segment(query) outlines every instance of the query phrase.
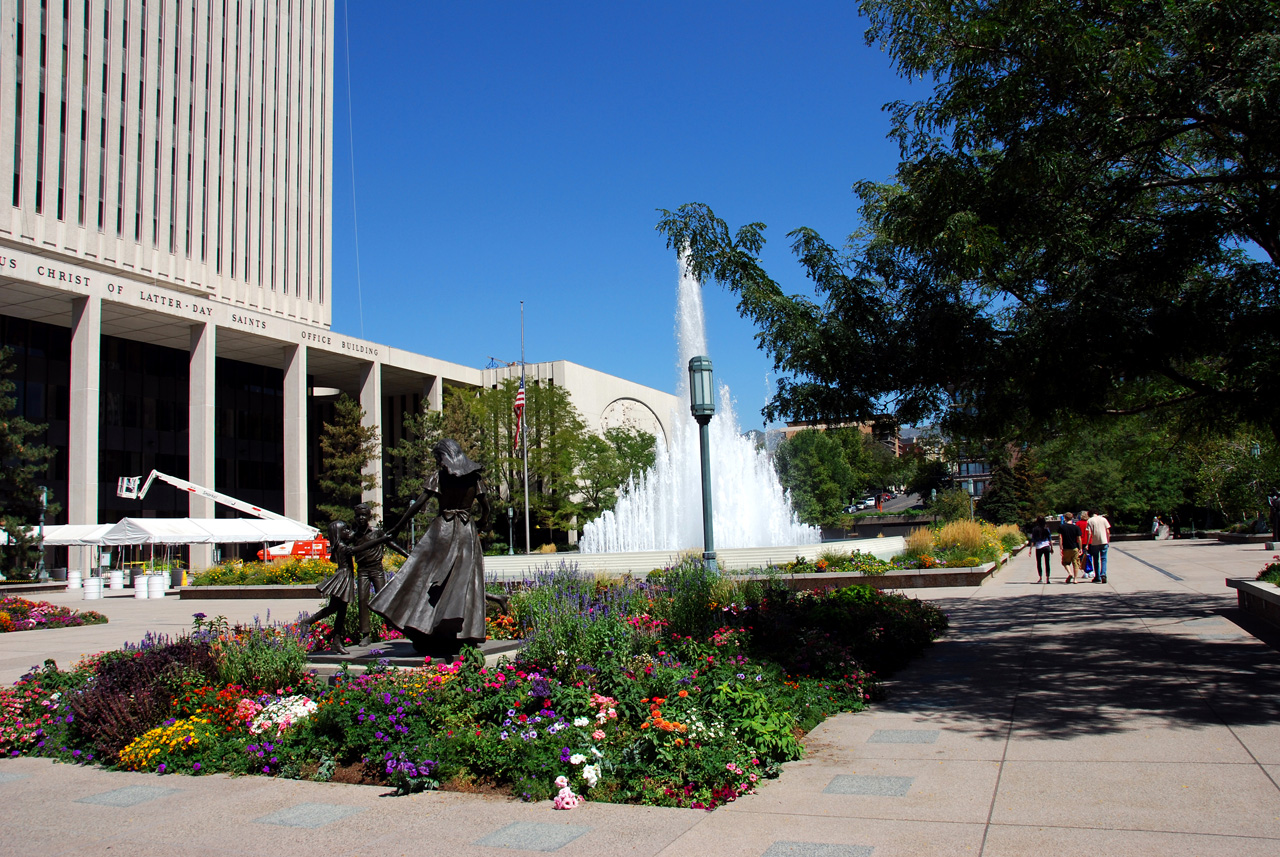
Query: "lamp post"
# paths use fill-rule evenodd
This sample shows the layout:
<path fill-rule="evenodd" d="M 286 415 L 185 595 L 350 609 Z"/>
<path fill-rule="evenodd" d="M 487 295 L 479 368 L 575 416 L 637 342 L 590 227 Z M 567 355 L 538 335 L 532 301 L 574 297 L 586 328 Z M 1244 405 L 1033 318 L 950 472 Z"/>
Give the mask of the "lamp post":
<path fill-rule="evenodd" d="M 704 565 L 709 569 L 716 569 L 716 557 L 714 545 L 710 472 L 709 423 L 715 411 L 712 363 L 707 356 L 694 356 L 689 363 L 691 413 L 699 425 L 703 507 L 704 551 L 703 555 Z"/>
<path fill-rule="evenodd" d="M 513 507 L 509 506 L 508 509 L 509 535 L 509 544 L 508 555 L 514 555 L 514 547 L 513 543 L 514 539 L 513 530 Z"/>

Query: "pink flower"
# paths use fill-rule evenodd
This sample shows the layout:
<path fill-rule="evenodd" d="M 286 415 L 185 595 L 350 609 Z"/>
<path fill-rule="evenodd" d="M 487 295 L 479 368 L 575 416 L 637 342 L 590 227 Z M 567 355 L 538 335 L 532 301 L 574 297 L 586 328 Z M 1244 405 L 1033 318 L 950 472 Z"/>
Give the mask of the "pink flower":
<path fill-rule="evenodd" d="M 595 730 L 592 734 L 592 738 L 597 741 L 602 740 L 606 737 L 605 733 L 601 730 Z"/>

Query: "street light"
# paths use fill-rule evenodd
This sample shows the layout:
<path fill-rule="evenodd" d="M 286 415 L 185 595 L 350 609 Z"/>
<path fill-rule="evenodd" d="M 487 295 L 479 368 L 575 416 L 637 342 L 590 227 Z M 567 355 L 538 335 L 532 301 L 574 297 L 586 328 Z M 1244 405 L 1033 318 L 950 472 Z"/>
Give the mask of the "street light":
<path fill-rule="evenodd" d="M 712 516 L 712 498 L 710 476 L 709 423 L 715 412 L 712 360 L 705 356 L 694 356 L 689 363 L 691 413 L 699 425 L 703 506 L 704 551 L 703 556 L 704 566 L 710 569 L 716 568 Z"/>
<path fill-rule="evenodd" d="M 514 555 L 514 548 L 513 541 L 514 543 L 513 526 L 513 509 L 510 505 L 508 508 L 509 536 L 509 544 L 508 555 Z"/>

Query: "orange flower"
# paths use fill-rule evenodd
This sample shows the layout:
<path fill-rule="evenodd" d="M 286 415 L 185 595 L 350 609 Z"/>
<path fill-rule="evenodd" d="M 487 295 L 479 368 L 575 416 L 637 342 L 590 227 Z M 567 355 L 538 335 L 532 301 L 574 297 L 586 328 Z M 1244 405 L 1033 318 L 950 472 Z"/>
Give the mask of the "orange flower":
<path fill-rule="evenodd" d="M 643 731 L 643 729 L 648 729 L 650 725 L 648 722 L 643 722 L 640 727 Z"/>
<path fill-rule="evenodd" d="M 689 696 L 687 690 L 683 690 L 683 689 L 678 692 L 678 696 L 682 698 Z"/>

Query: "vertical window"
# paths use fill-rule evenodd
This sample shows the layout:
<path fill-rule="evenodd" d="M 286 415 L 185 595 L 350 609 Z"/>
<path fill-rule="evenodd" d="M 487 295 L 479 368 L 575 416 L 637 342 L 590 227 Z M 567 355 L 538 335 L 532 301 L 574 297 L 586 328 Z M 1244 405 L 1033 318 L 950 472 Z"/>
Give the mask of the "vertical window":
<path fill-rule="evenodd" d="M 104 16 L 102 51 L 102 82 L 100 112 L 100 138 L 99 171 L 98 206 L 97 226 L 100 231 L 104 229 L 107 171 L 107 109 L 110 53 L 110 19 L 109 8 L 104 7 Z"/>
<path fill-rule="evenodd" d="M 41 0 L 40 9 L 40 31 L 38 51 L 39 69 L 39 76 L 37 98 L 37 122 L 35 207 L 38 214 L 43 212 L 45 130 L 47 59 L 48 0 Z"/>
<path fill-rule="evenodd" d="M 289 262 L 290 239 L 289 226 L 291 175 L 290 169 L 291 161 L 291 143 L 294 138 L 291 124 L 292 112 L 292 88 L 293 84 L 292 63 L 293 31 L 292 0 L 288 0 L 286 14 L 286 50 L 285 123 L 284 166 L 285 186 L 283 202 L 282 236 L 283 240 L 282 267 L 282 289 L 287 294 L 290 290 L 289 275 L 290 271 Z"/>
<path fill-rule="evenodd" d="M 61 30 L 62 38 L 61 63 L 62 71 L 62 87 L 59 120 L 59 140 L 56 215 L 59 220 L 64 220 L 67 132 L 67 110 L 70 63 L 69 64 L 70 0 L 63 0 L 63 9 Z"/>
<path fill-rule="evenodd" d="M 88 109 L 90 93 L 90 0 L 84 0 L 83 5 L 82 27 L 83 35 L 83 50 L 81 76 L 81 107 L 80 150 L 77 215 L 77 224 L 84 227 L 85 221 L 87 162 Z"/>
<path fill-rule="evenodd" d="M 116 230 L 118 236 L 123 236 L 123 214 L 125 170 L 125 142 L 127 127 L 127 103 L 128 37 L 129 27 L 128 14 L 129 4 L 125 2 L 122 32 L 122 50 L 119 127 L 117 159 L 117 211 Z"/>
<path fill-rule="evenodd" d="M 17 2 L 15 40 L 16 44 L 15 107 L 15 119 L 12 205 L 16 207 L 21 203 L 21 189 L 23 112 L 24 36 L 24 3 Z"/>
<path fill-rule="evenodd" d="M 142 242 L 142 222 L 144 211 L 143 196 L 143 172 L 145 153 L 145 142 L 144 138 L 146 110 L 146 89 L 148 36 L 147 29 L 148 20 L 146 0 L 142 0 L 139 42 L 140 48 L 140 75 L 138 83 L 137 141 L 135 171 L 134 213 L 134 241 Z M 159 109 L 159 103 L 157 98 L 157 113 Z"/>
<path fill-rule="evenodd" d="M 312 256 L 318 262 L 316 275 L 318 299 L 322 305 L 325 301 L 324 265 L 320 260 L 325 259 L 325 205 L 316 203 L 315 208 L 319 209 L 319 251 Z M 320 108 L 320 156 L 318 161 L 320 174 L 319 195 L 313 197 L 313 204 L 325 199 L 325 186 L 328 176 L 324 173 L 326 136 L 323 131 L 327 126 L 327 117 L 325 111 L 325 100 L 322 96 Z M 320 36 L 320 91 L 325 93 L 327 84 L 325 48 L 327 33 L 327 4 L 322 4 L 321 14 L 322 20 Z"/>

